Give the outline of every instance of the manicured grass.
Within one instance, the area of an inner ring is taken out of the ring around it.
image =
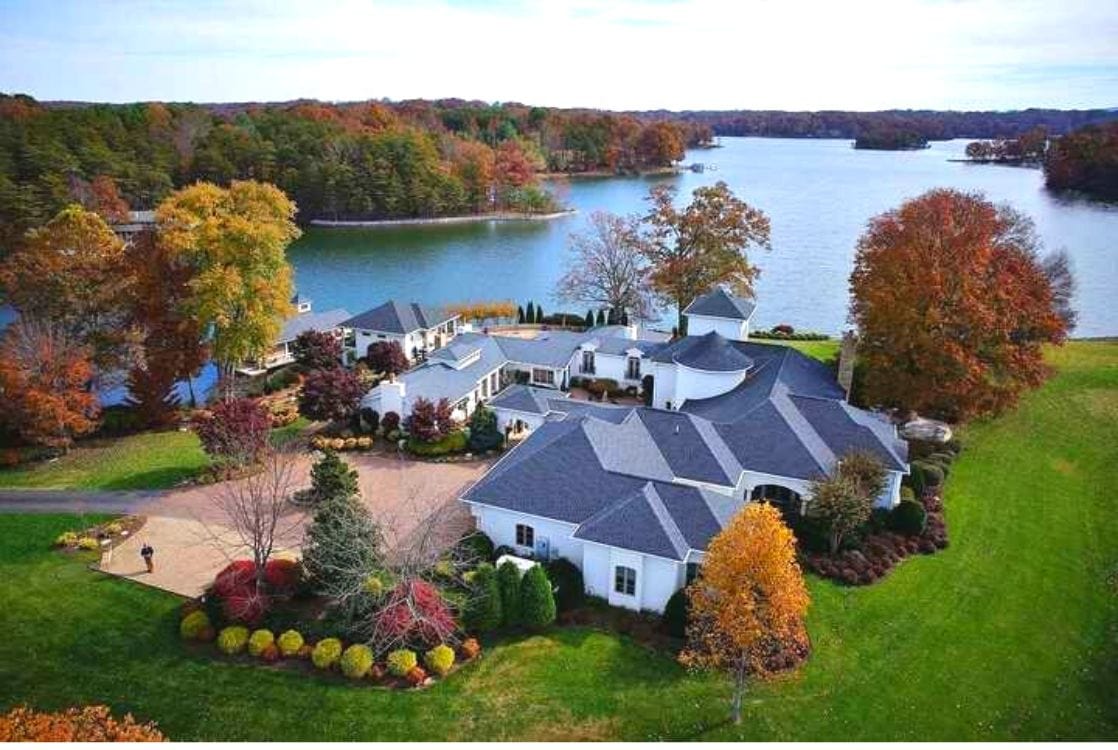
[[[13,469],[0,470],[0,488],[21,488],[111,490],[159,489],[173,486],[195,475],[210,464],[194,432],[163,431],[142,433],[119,438],[95,439],[81,442],[66,455],[52,461],[35,463]]]
[[[946,500],[952,545],[935,556],[911,559],[876,586],[851,590],[813,579],[809,627],[815,652],[800,673],[752,688],[741,728],[726,725],[728,685],[721,677],[687,675],[667,657],[648,653],[625,638],[576,628],[491,645],[481,660],[431,690],[408,694],[356,688],[331,680],[213,660],[177,642],[175,598],[86,571],[83,560],[50,552],[45,545],[73,521],[64,517],[0,517],[0,601],[4,602],[4,636],[0,641],[0,708],[23,701],[48,709],[100,701],[158,722],[172,739],[766,739],[799,740],[906,739],[1118,739],[1118,526],[1112,489],[1118,479],[1118,343],[1074,343],[1053,355],[1061,373],[1008,416],[967,429],[965,452],[953,469]]]
[[[35,463],[13,469],[0,470],[0,488],[19,488],[91,490],[132,490],[169,488],[195,476],[210,464],[196,435],[190,431],[164,431],[141,433],[119,438],[94,439],[81,442],[65,456],[52,461]],[[298,437],[311,423],[302,416],[291,424],[272,431],[272,439],[281,442]]]
[[[814,341],[794,341],[764,340],[758,339],[758,343],[770,343],[787,345],[796,349],[809,356],[814,357],[825,362],[829,361],[838,355],[841,342],[837,339]]]

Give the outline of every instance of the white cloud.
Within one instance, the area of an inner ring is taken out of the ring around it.
[[[41,98],[223,100],[410,98],[447,96],[601,108],[703,108],[864,109],[910,107],[1114,106],[1118,99],[1118,13],[1106,3],[1066,0],[1056,5],[1035,0],[869,0],[855,3],[691,0],[676,2],[567,2],[551,1],[467,3],[420,0],[416,2],[85,4],[67,7],[5,6],[0,42],[0,89],[25,91]]]

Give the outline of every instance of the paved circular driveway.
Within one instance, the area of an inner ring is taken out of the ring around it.
[[[142,512],[149,520],[135,536],[103,556],[101,566],[103,571],[186,596],[197,596],[227,562],[247,555],[215,501],[223,486],[211,485],[171,491],[144,505]],[[487,470],[493,461],[434,464],[366,454],[349,454],[344,457],[359,471],[362,498],[381,528],[390,550],[445,547],[471,528],[472,520],[465,506],[456,499]],[[295,507],[283,518],[275,552],[280,557],[298,557],[305,526],[310,517]],[[294,471],[296,488],[309,485],[310,457],[300,456]],[[147,574],[138,551],[145,542],[154,548],[155,573]]]

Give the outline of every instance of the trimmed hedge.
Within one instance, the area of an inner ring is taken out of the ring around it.
[[[423,457],[438,457],[466,452],[468,438],[464,431],[459,430],[451,433],[434,442],[426,443],[414,438],[409,439],[407,443],[407,450],[415,455]]]

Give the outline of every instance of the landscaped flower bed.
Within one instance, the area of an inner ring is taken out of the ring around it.
[[[805,567],[821,576],[849,585],[868,585],[880,579],[907,557],[917,554],[931,554],[948,546],[948,541],[942,501],[938,496],[930,495],[921,501],[926,513],[925,529],[919,534],[908,535],[893,531],[883,531],[867,535],[862,541],[859,548],[843,550],[835,555],[823,554],[808,554]]]
[[[143,525],[146,519],[142,516],[126,516],[78,531],[67,531],[59,535],[54,541],[54,546],[64,551],[80,551],[107,550],[122,543],[135,534]]]
[[[202,602],[193,599],[184,605],[179,634],[185,640],[201,644],[212,644],[214,656],[276,668],[300,670],[308,674],[331,675],[355,684],[393,689],[414,689],[426,687],[452,674],[463,665],[480,657],[481,647],[476,639],[468,638],[453,646],[444,642],[422,653],[402,648],[394,650],[378,660],[371,649],[363,643],[347,643],[338,638],[326,637],[310,643],[296,628],[277,633],[267,629],[235,624],[216,630]]]

